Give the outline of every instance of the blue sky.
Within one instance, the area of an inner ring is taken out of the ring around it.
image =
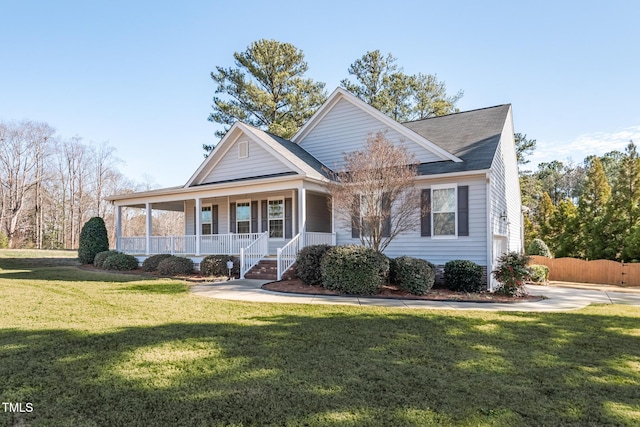
[[[303,51],[309,66],[308,77],[324,82],[329,93],[347,76],[348,65],[371,49],[393,54],[406,73],[430,73],[445,81],[450,92],[465,91],[458,108],[466,110],[508,103],[513,105],[515,130],[539,141],[532,164],[555,159],[581,161],[585,156],[623,148],[630,138],[640,143],[640,26],[640,4],[636,1],[456,1],[395,1],[386,3],[366,1],[246,1],[62,1],[0,0],[0,120],[30,119],[50,123],[62,137],[80,136],[96,143],[108,141],[125,163],[121,169],[128,178],[141,181],[146,174],[160,186],[183,185],[203,160],[202,143],[215,143],[216,125],[207,121],[215,88],[209,74],[218,66],[233,66],[233,51],[243,51],[251,42],[263,38],[291,43]]]

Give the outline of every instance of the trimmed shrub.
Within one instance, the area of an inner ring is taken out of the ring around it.
[[[482,283],[482,267],[472,261],[464,260],[453,260],[446,263],[444,269],[444,278],[446,286],[453,291],[475,293],[482,291],[485,287]]]
[[[358,245],[334,246],[326,252],[321,262],[321,268],[324,288],[338,290],[344,293],[362,295],[375,294],[386,279],[389,269],[389,259],[382,254],[370,248]]]
[[[139,264],[138,261],[134,256],[118,252],[111,254],[105,258],[102,265],[104,269],[108,270],[127,271],[137,269]]]
[[[160,261],[157,270],[160,274],[165,275],[169,275],[188,274],[192,273],[193,269],[193,261],[187,258],[175,256],[170,256]]]
[[[415,295],[425,295],[433,286],[435,278],[435,270],[431,267],[427,261],[421,259],[405,256],[401,256],[393,260],[390,264],[390,274],[391,282],[400,288]]]
[[[534,264],[529,266],[531,273],[530,280],[534,283],[544,284],[548,281],[549,275],[549,267],[542,265]]]
[[[527,246],[526,253],[528,255],[542,256],[550,258],[552,257],[551,251],[543,240],[537,238],[532,240],[530,244]]]
[[[298,254],[296,260],[296,276],[300,279],[307,285],[318,285],[322,284],[322,276],[321,261],[325,254],[331,247],[330,245],[322,244],[304,247]]]
[[[529,256],[513,252],[509,252],[501,255],[498,259],[498,267],[492,273],[496,279],[501,284],[497,292],[513,296],[522,296],[526,295],[526,291],[524,287],[525,282],[530,279],[531,271],[527,265],[530,260]]]
[[[227,262],[230,258],[233,262],[233,268],[231,272],[234,277],[239,275],[240,267],[239,258],[231,255],[208,255],[200,262],[200,271],[202,275],[209,276],[225,277],[228,275]]]
[[[171,254],[157,254],[149,257],[144,260],[141,267],[143,271],[148,272],[152,272],[157,270],[160,262],[164,259],[171,257]]]
[[[106,227],[103,219],[99,217],[92,217],[83,226],[79,237],[78,258],[82,264],[93,264],[96,254],[109,250],[109,244]]]
[[[95,255],[93,265],[98,268],[103,268],[103,264],[106,259],[107,258],[112,255],[120,252],[113,250],[109,250],[107,251],[102,251]]]

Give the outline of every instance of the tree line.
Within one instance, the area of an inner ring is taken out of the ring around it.
[[[263,39],[251,43],[245,51],[233,53],[235,67],[217,66],[211,77],[216,85],[212,108],[208,121],[223,125],[223,129],[215,133],[221,139],[237,120],[262,129],[284,138],[291,138],[305,122],[310,118],[327,99],[325,84],[305,76],[309,68],[302,51],[289,43]],[[413,75],[406,74],[397,64],[397,59],[391,53],[384,55],[378,50],[367,52],[351,64],[347,70],[349,77],[342,80],[341,86],[385,114],[400,122],[429,118],[458,111],[454,104],[464,95],[460,90],[454,95],[447,94],[446,85],[433,74],[420,73]],[[213,149],[213,145],[203,145],[206,154]]]
[[[600,156],[590,155],[580,164],[556,161],[540,164],[537,171],[521,174],[520,180],[524,205],[529,207],[529,213],[525,217],[525,244],[538,237],[547,244],[555,257],[574,257],[586,259],[605,259],[628,262],[640,260],[640,160],[636,146],[631,140],[624,152],[612,151]]]
[[[116,149],[105,142],[98,144],[84,142],[80,136],[64,138],[56,134],[55,129],[47,123],[25,120],[9,122],[0,121],[0,247],[21,248],[74,249],[78,247],[80,231],[84,223],[93,216],[103,217],[108,227],[111,242],[115,242],[114,207],[103,200],[106,195],[143,189],[141,185],[133,182],[122,175],[118,168],[121,162],[116,156]],[[144,212],[134,209],[124,211],[127,221],[123,222],[125,233],[144,234],[145,226]],[[174,231],[179,222],[174,215],[167,213],[153,219],[158,233]]]

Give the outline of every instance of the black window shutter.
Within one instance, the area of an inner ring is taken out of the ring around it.
[[[232,233],[236,233],[236,203],[230,203],[229,208],[230,210],[229,214],[230,222],[230,232]]]
[[[212,208],[212,234],[217,234],[219,233],[219,229],[218,216],[219,216],[218,205],[213,205]]]
[[[352,215],[352,238],[360,238],[360,196],[354,196]]]
[[[251,233],[257,233],[258,231],[258,201],[252,201],[250,205],[251,207]]]
[[[382,237],[390,237],[391,231],[391,202],[388,196],[388,193],[383,193],[382,198],[382,205],[383,221],[384,221],[382,229]]]
[[[284,203],[284,211],[285,216],[284,221],[284,226],[285,238],[292,238],[292,198],[285,198]]]
[[[469,205],[468,198],[469,186],[459,186],[458,189],[458,236],[469,236]]]
[[[431,236],[431,189],[423,189],[421,192],[421,236]]]
[[[267,200],[262,200],[261,203],[261,231],[264,232],[268,231],[268,204]]]

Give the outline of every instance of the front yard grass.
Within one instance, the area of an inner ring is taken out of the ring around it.
[[[185,282],[79,269],[68,253],[0,251],[0,402],[32,403],[33,412],[5,412],[0,406],[0,426],[29,425],[117,426],[268,425],[384,425],[397,426],[448,425],[499,426],[528,425],[637,425],[640,421],[640,310],[627,306],[592,306],[579,311],[563,313],[514,313],[460,312],[333,306],[228,302],[191,295]]]

